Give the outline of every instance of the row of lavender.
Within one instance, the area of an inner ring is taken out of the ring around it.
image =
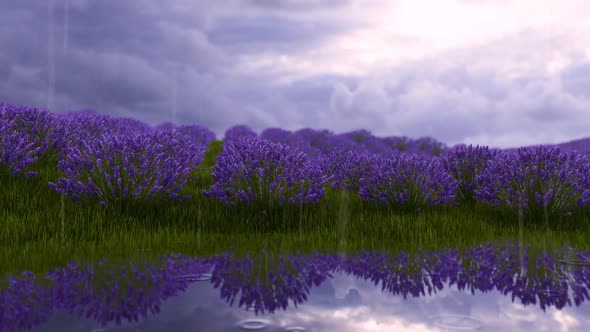
[[[261,273],[250,255],[237,259],[228,251],[221,255],[208,258],[196,258],[175,254],[169,257],[162,257],[162,262],[157,264],[146,262],[117,267],[102,261],[96,266],[83,267],[75,263],[48,273],[44,278],[36,279],[33,273],[25,271],[20,278],[9,277],[9,287],[0,291],[0,331],[14,331],[37,326],[50,319],[54,312],[62,309],[73,315],[97,320],[103,327],[112,321],[120,325],[122,321],[137,322],[159,312],[162,301],[185,291],[191,282],[209,280],[214,287],[220,289],[220,296],[231,305],[240,293],[239,306],[254,309],[255,314],[287,309],[290,300],[296,307],[306,300],[311,287],[318,286],[330,278],[333,272],[341,272],[371,281],[393,295],[420,297],[442,290],[448,281],[448,288],[456,285],[459,290],[487,292],[495,290],[519,299],[524,306],[538,303],[542,309],[553,306],[560,310],[573,300],[577,307],[590,298],[590,266],[576,265],[577,260],[590,261],[590,252],[576,252],[568,246],[550,255],[544,251],[536,258],[536,269],[526,271],[529,258],[527,249],[514,245],[499,247],[488,244],[466,250],[462,255],[457,249],[438,252],[420,253],[410,256],[402,252],[393,257],[385,252],[364,252],[348,257],[315,253],[309,256],[295,255],[273,257],[274,262],[266,273]],[[205,277],[211,269],[210,279]],[[567,293],[572,290],[572,297]]]
[[[497,205],[502,204],[531,211],[547,209],[548,214],[563,213],[590,203],[590,163],[586,155],[575,153],[561,153],[559,149],[543,146],[519,149],[515,152],[462,145],[449,149],[433,140],[423,140],[410,144],[403,138],[377,138],[364,131],[335,135],[328,131],[301,130],[295,133],[273,128],[266,130],[259,136],[246,126],[237,126],[227,132],[223,150],[218,156],[212,175],[216,183],[208,190],[202,190],[205,196],[234,206],[239,203],[286,204],[317,203],[325,194],[325,185],[355,191],[362,199],[375,201],[388,206],[456,205],[471,199]],[[189,176],[203,161],[207,146],[216,136],[208,129],[197,126],[174,127],[168,123],[156,129],[130,118],[112,118],[91,111],[56,115],[43,110],[0,103],[0,164],[8,167],[13,175],[18,174],[50,150],[59,152],[58,168],[66,175],[48,186],[75,201],[98,198],[102,205],[123,198],[141,199],[165,195],[170,199],[187,200],[190,196],[178,196],[179,189],[196,178]],[[34,176],[32,172],[23,172],[27,176]]]

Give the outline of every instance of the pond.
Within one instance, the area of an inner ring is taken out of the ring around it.
[[[532,331],[588,331],[590,327],[590,306],[585,302],[589,299],[590,273],[590,251],[580,251],[568,246],[532,257],[526,247],[511,243],[502,246],[489,243],[465,250],[450,249],[433,252],[399,253],[392,255],[382,251],[364,251],[352,256],[315,253],[311,255],[277,255],[265,250],[256,257],[234,255],[231,250],[205,258],[175,254],[156,260],[133,261],[126,265],[112,264],[105,260],[93,265],[83,265],[72,262],[66,267],[56,269],[41,278],[28,273],[9,279],[10,286],[0,293],[3,300],[1,332],[29,326],[34,331],[310,331]]]

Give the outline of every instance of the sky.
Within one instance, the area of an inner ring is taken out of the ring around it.
[[[46,108],[55,113],[89,108],[118,117],[131,117],[154,126],[167,121],[181,125],[196,124],[207,127],[220,138],[229,127],[244,123],[259,133],[270,126],[293,131],[303,128],[327,129],[335,133],[364,129],[377,136],[431,137],[447,145],[468,144],[505,148],[545,144],[557,144],[590,136],[590,4],[584,0],[258,0],[23,0],[0,1],[0,102]]]

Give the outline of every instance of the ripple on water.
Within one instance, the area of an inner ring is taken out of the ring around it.
[[[482,324],[480,320],[464,315],[444,314],[446,315],[437,315],[432,318],[433,323],[439,327],[448,329],[463,330],[475,330],[481,328]]]
[[[237,322],[236,325],[240,328],[246,330],[260,330],[266,328],[269,324],[270,326],[270,321],[266,320],[258,319],[247,319]]]

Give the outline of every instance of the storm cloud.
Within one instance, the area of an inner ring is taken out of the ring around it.
[[[504,148],[540,144],[555,144],[590,136],[590,26],[582,16],[590,7],[585,1],[442,1],[438,2],[422,1],[383,1],[323,0],[319,1],[239,0],[195,1],[183,0],[157,1],[139,0],[113,1],[63,0],[35,1],[0,2],[0,101],[45,108],[57,113],[86,108],[117,116],[130,116],[154,126],[165,121],[206,126],[222,138],[226,129],[245,123],[259,133],[269,126],[292,130],[303,128],[326,129],[336,133],[364,128],[379,136],[432,137],[450,146],[462,143]]]

